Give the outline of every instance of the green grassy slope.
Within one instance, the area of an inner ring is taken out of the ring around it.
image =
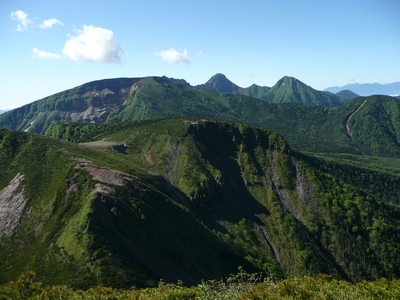
[[[296,79],[292,77],[285,76],[276,83],[267,93],[264,98],[264,99],[273,103],[288,103],[286,102],[300,103],[308,105],[315,105],[325,107],[333,107],[342,105],[342,103],[337,96],[330,93],[322,92],[316,90]]]
[[[97,148],[61,143],[35,135],[4,130],[1,137],[1,163],[8,173],[3,175],[1,183],[4,187],[18,170],[27,177],[24,182],[28,203],[18,229],[11,238],[3,238],[0,256],[3,271],[0,280],[4,282],[13,278],[22,271],[34,269],[45,283],[65,284],[80,287],[87,287],[101,283],[114,286],[148,285],[162,278],[166,280],[184,280],[188,284],[198,282],[203,278],[217,278],[234,271],[240,263],[245,265],[246,261],[221,242],[195,218],[184,196],[162,177],[147,174],[140,166],[136,167],[131,161],[132,157],[121,157],[104,147]],[[121,186],[112,181],[113,176],[109,175],[99,179],[89,173],[90,169],[81,167],[86,165],[103,167],[95,169],[96,173],[112,167],[127,171],[127,181]],[[88,157],[96,163],[87,162]]]
[[[325,273],[354,281],[384,277],[398,277],[398,244],[400,237],[400,210],[397,199],[385,198],[362,184],[362,176],[370,176],[369,183],[380,185],[382,177],[374,176],[382,171],[362,168],[358,177],[350,175],[356,169],[347,163],[328,163],[316,157],[301,154],[291,150],[283,138],[276,133],[260,128],[242,124],[231,124],[223,122],[182,119],[163,119],[122,124],[86,125],[71,124],[73,130],[67,130],[67,124],[52,128],[53,135],[71,140],[82,140],[82,133],[93,131],[97,139],[127,144],[126,153],[117,153],[97,144],[64,144],[69,153],[89,159],[96,165],[121,171],[135,179],[123,189],[114,187],[122,201],[104,199],[95,206],[93,216],[99,229],[110,227],[109,220],[113,220],[113,229],[101,230],[103,241],[113,240],[111,253],[117,253],[121,260],[127,255],[125,248],[127,244],[144,265],[139,265],[145,276],[159,276],[168,280],[180,278],[189,283],[204,278],[218,277],[241,264],[250,269],[261,270],[279,277],[283,274],[299,275]],[[129,274],[136,274],[138,266],[136,261]],[[116,239],[121,234],[125,239],[124,243]],[[398,181],[398,176],[392,173],[393,178]]]
[[[357,130],[368,133],[360,138],[349,136],[346,129],[347,119],[358,109],[365,99],[361,97],[357,98],[343,106],[329,109],[295,103],[272,104],[267,102],[243,96],[231,94],[222,94],[212,90],[205,90],[200,93],[190,88],[186,88],[169,83],[166,79],[154,78],[143,81],[143,86],[132,95],[130,101],[124,109],[117,111],[109,117],[108,122],[117,122],[157,117],[178,117],[185,116],[210,118],[255,124],[276,131],[283,135],[290,145],[294,148],[302,151],[323,152],[336,152],[399,157],[400,153],[396,149],[397,141],[387,134],[389,124],[385,119],[385,108],[374,111],[365,106],[363,121]],[[387,107],[386,103],[391,103],[391,110],[398,110],[399,102],[392,97],[378,96],[368,97],[369,102]],[[365,129],[374,123],[368,123],[369,117],[374,116],[377,127]],[[379,148],[373,145],[379,139],[385,139],[385,145]],[[351,118],[352,123],[361,115],[357,113],[357,118]]]

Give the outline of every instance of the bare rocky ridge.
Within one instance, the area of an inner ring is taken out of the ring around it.
[[[4,236],[9,237],[13,234],[19,223],[25,207],[27,200],[25,197],[25,191],[24,187],[20,188],[21,182],[25,179],[24,175],[18,173],[5,188],[0,191],[0,237]]]

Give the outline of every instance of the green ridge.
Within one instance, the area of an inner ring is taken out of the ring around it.
[[[400,210],[396,194],[399,176],[394,167],[379,165],[366,165],[361,158],[358,164],[345,156],[302,154],[292,149],[278,133],[251,125],[200,119],[180,118],[104,124],[54,123],[47,132],[58,139],[5,129],[0,132],[0,163],[4,171],[0,176],[0,188],[5,188],[18,172],[26,176],[23,185],[26,192],[27,203],[19,225],[12,236],[2,238],[0,250],[1,282],[12,280],[23,271],[34,270],[44,284],[66,284],[74,287],[85,288],[98,284],[120,287],[153,285],[161,278],[167,282],[181,280],[187,285],[196,284],[203,280],[226,277],[240,266],[249,272],[258,271],[276,277],[330,274],[335,278],[354,281],[399,277]],[[109,149],[114,144],[124,144],[127,148],[120,152]],[[343,106],[344,112],[353,111],[350,106]],[[387,191],[379,191],[377,187],[385,187]]]

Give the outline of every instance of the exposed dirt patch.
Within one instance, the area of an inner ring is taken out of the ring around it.
[[[157,159],[155,154],[150,150],[146,155],[146,160],[149,164],[153,166],[157,164]]]
[[[104,169],[93,167],[89,167],[89,169],[88,169],[94,180],[98,180],[98,181],[118,186],[123,186],[125,185],[125,181],[129,180],[129,179],[128,175],[118,171],[108,169]]]
[[[105,148],[113,146],[115,143],[116,142],[112,142],[101,140],[99,141],[97,141],[85,143],[80,143],[80,145],[88,147],[96,147]]]
[[[80,163],[75,166],[75,168],[88,170],[93,177],[93,179],[101,182],[110,184],[118,186],[125,186],[126,181],[131,181],[131,179],[129,175],[118,171],[105,168],[99,168],[91,165],[87,163]]]

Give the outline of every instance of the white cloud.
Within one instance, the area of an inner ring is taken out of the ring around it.
[[[111,63],[119,63],[121,60],[121,55],[123,51],[120,45],[115,42],[113,32],[110,30],[98,27],[84,25],[82,30],[78,31],[76,36],[69,36],[69,38],[66,42],[63,49],[63,54],[73,60]]]
[[[204,58],[205,57],[203,51],[201,50],[197,52],[197,57],[202,58]]]
[[[163,60],[167,61],[172,64],[178,64],[182,62],[185,63],[190,63],[190,58],[187,53],[187,51],[186,49],[181,53],[172,48],[168,50],[163,50],[155,53],[155,55],[160,56],[162,59]]]
[[[32,20],[28,18],[28,14],[21,10],[17,10],[12,12],[11,13],[11,19],[20,23],[17,27],[17,31],[22,31],[27,30],[28,26],[34,22]]]
[[[37,49],[39,48],[34,47],[33,49],[32,47],[33,56],[37,58],[46,59],[59,59],[60,57],[60,55],[55,53],[48,52],[41,50]]]
[[[51,28],[55,25],[58,24],[64,26],[64,24],[62,22],[55,18],[51,18],[51,19],[44,20],[39,26],[40,28],[45,29]]]
[[[362,82],[363,78],[364,77],[349,77],[348,80],[349,82],[356,83]]]

